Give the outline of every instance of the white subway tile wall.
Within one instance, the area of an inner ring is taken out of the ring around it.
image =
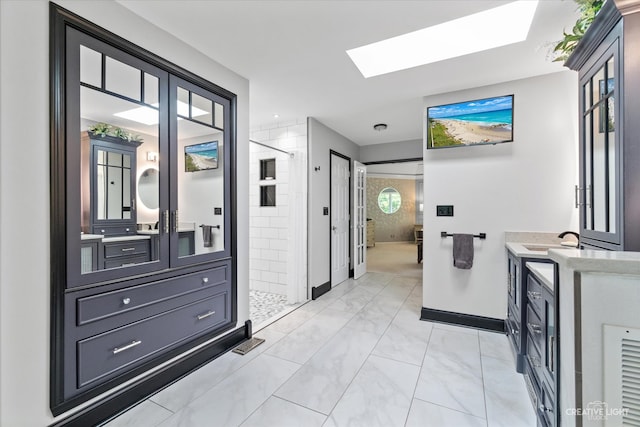
[[[297,231],[289,229],[291,225],[289,204],[290,200],[289,187],[289,157],[285,154],[257,144],[250,144],[250,289],[282,295],[287,295],[287,286],[294,276],[288,271],[291,267],[287,262],[289,257],[290,237]],[[293,151],[306,158],[307,148],[307,125],[305,119],[282,122],[252,130],[250,134],[251,140],[287,151]],[[259,189],[261,185],[276,185],[276,207],[260,207]],[[276,159],[275,179],[260,181],[260,159]]]

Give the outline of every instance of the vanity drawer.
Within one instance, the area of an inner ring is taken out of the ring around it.
[[[92,231],[93,234],[97,234],[107,236],[137,235],[136,225],[94,225]]]
[[[536,312],[532,308],[530,303],[527,308],[527,323],[528,335],[538,347],[538,351],[544,347],[544,327],[540,318]]]
[[[529,274],[527,280],[527,294],[529,303],[533,305],[538,314],[542,313],[543,303],[543,288],[539,281],[531,274]]]
[[[77,342],[77,387],[81,388],[101,379],[116,374],[119,370],[139,364],[147,358],[175,344],[190,338],[204,331],[221,325],[230,319],[227,309],[227,299],[231,296],[226,292],[217,295],[141,321],[92,337]]]
[[[182,296],[188,299],[182,303],[188,303],[202,297],[200,291],[213,288],[228,281],[229,268],[225,266],[164,280],[95,295],[79,298],[77,302],[77,324],[82,325],[136,310],[140,310],[163,301]],[[158,313],[153,312],[141,314],[145,317]],[[157,308],[162,311],[162,306]]]
[[[530,336],[527,339],[527,354],[526,356],[531,373],[531,376],[537,389],[538,395],[542,377],[542,361],[539,350],[534,344]]]
[[[117,257],[129,257],[141,255],[149,255],[149,240],[144,240],[129,240],[104,243],[104,257],[107,259]]]
[[[104,269],[114,268],[121,267],[128,265],[138,264],[140,263],[149,262],[150,258],[149,254],[141,254],[143,255],[121,257],[108,259],[104,259]]]

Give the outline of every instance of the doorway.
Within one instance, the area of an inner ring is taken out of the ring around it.
[[[367,271],[389,273],[418,278],[422,278],[422,265],[418,258],[418,233],[423,227],[423,159],[410,159],[402,161],[367,163],[367,224],[368,228],[367,251]]]

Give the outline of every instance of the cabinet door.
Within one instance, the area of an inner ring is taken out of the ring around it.
[[[603,47],[581,74],[580,83],[581,126],[580,161],[580,204],[581,234],[585,237],[615,244],[621,244],[621,224],[620,167],[621,139],[618,130],[621,129],[620,101],[617,94],[621,93],[620,86],[619,39],[615,38]]]
[[[515,308],[520,309],[521,305],[521,296],[520,263],[520,259],[509,254],[508,257],[508,289],[509,299]]]
[[[162,251],[168,240],[159,226],[162,220],[162,212],[169,206],[166,185],[168,181],[167,155],[168,151],[168,73],[151,64],[73,28],[66,28],[65,82],[65,138],[54,155],[64,159],[66,187],[56,197],[65,202],[63,226],[66,234],[65,250],[61,249],[66,255],[66,288],[119,279],[164,269],[169,266],[168,250]],[[158,256],[131,257],[127,262],[98,262],[90,266],[82,263],[81,242],[87,238],[99,240],[103,250],[107,241],[137,239],[149,245],[152,239],[161,243]],[[143,179],[152,169],[159,178],[153,186]],[[142,193],[136,190],[145,187]]]
[[[230,101],[198,86],[171,75],[170,82],[170,115],[172,122],[170,137],[170,158],[173,159],[170,188],[170,230],[171,266],[179,266],[228,258],[231,253],[230,229],[231,195],[231,167],[233,155],[231,143],[231,106]],[[180,245],[180,236],[184,241],[191,244]],[[191,237],[191,242],[184,239],[187,235]]]

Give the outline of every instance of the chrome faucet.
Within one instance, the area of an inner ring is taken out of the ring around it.
[[[564,237],[569,234],[575,236],[578,241],[579,241],[580,237],[578,233],[571,231],[565,231],[561,233],[556,237],[560,238],[564,238]]]

